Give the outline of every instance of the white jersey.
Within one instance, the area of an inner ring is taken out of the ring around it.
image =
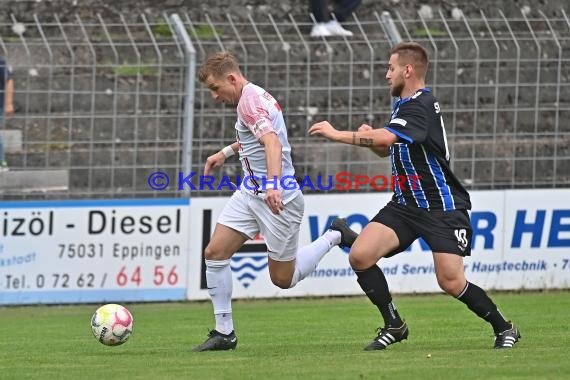
[[[286,126],[281,109],[277,101],[264,89],[249,82],[243,88],[237,108],[238,119],[235,125],[236,133],[236,138],[239,143],[239,154],[243,170],[241,190],[256,196],[263,196],[268,188],[274,188],[275,181],[282,194],[283,203],[290,201],[300,192],[295,177],[295,173],[291,156],[291,147],[288,141]],[[282,179],[277,179],[267,178],[267,166],[264,146],[260,144],[259,139],[267,133],[276,133],[282,146]]]

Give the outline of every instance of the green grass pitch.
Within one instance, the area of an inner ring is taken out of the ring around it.
[[[90,319],[97,305],[0,307],[0,379],[333,379],[570,379],[570,373],[570,291],[555,292],[493,293],[492,296],[504,314],[515,321],[521,329],[522,339],[513,350],[492,350],[493,338],[491,327],[471,313],[463,304],[443,295],[395,296],[396,305],[410,327],[410,338],[383,351],[365,353],[362,349],[375,335],[375,328],[381,324],[378,312],[365,297],[234,301],[234,316],[239,342],[236,351],[195,353],[190,349],[205,340],[208,329],[213,327],[210,302],[190,302],[151,304],[125,304],[131,311],[135,319],[134,334],[126,344],[116,347],[106,347],[96,341],[91,332]]]

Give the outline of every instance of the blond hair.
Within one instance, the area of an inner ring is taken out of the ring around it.
[[[230,72],[237,72],[241,74],[241,71],[237,60],[233,54],[228,52],[218,52],[209,57],[205,64],[201,66],[198,73],[198,77],[201,82],[205,82],[205,81],[209,76],[213,76],[219,78]]]

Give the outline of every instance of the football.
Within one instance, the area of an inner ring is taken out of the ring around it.
[[[128,309],[121,305],[115,304],[107,304],[98,308],[93,315],[91,319],[91,325],[93,334],[96,339],[103,344],[109,346],[116,346],[125,343],[129,338],[133,331],[133,318]]]

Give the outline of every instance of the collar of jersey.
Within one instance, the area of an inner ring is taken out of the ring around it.
[[[403,99],[402,98],[398,98],[394,104],[393,107],[392,111],[396,110],[397,108],[410,100],[411,100],[414,95],[419,92],[429,92],[432,90],[428,87],[424,87],[414,92],[413,95],[410,96]]]

